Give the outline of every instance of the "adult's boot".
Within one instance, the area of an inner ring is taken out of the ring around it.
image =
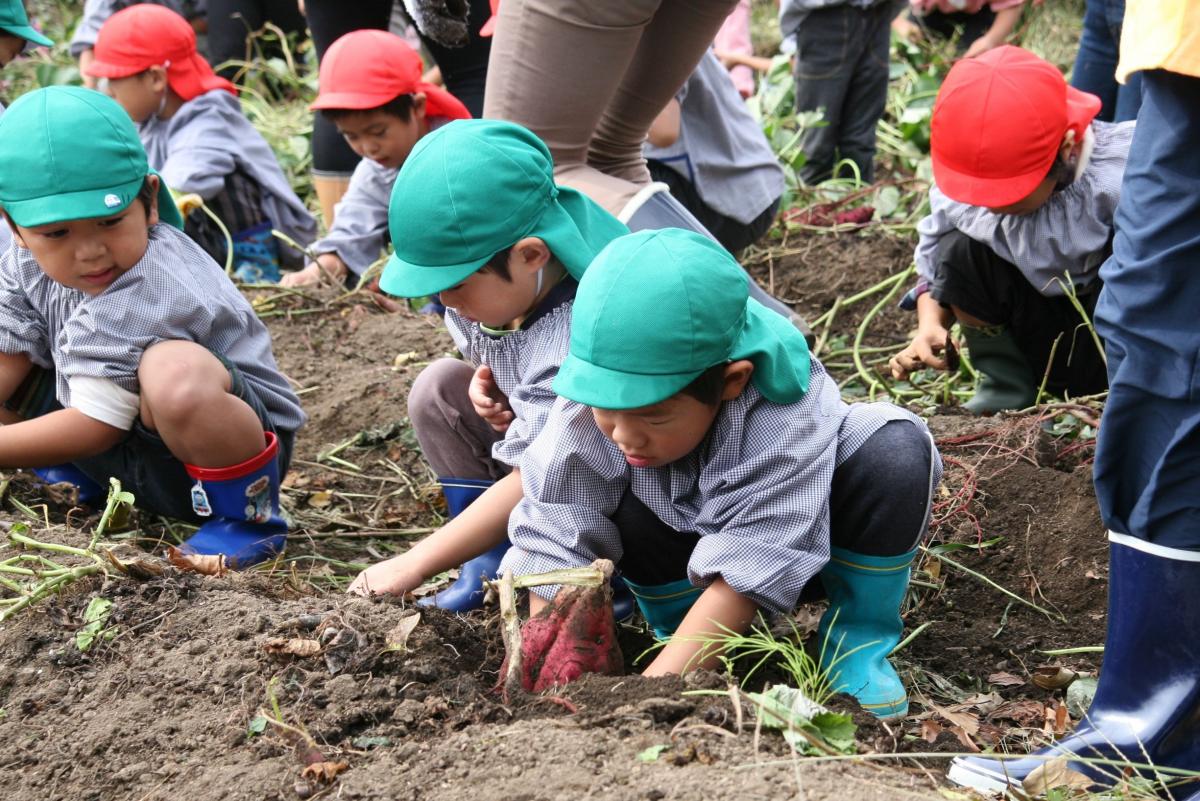
[[[1121,766],[1083,762],[1077,757],[1200,771],[1200,594],[1200,552],[1162,546],[1111,532],[1108,618],[1104,657],[1097,690],[1089,711],[1072,735],[1023,759],[1009,760],[962,756],[952,761],[948,778],[959,785],[990,793],[1043,784],[1040,777],[1048,761],[1065,758],[1068,768],[1100,786],[1110,785],[1124,773]],[[1152,770],[1137,771],[1153,777]]]

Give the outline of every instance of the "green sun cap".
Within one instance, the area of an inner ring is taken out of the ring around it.
[[[611,240],[629,232],[626,226],[582,193],[555,184],[552,158],[546,145],[528,129],[506,121],[470,119],[453,121],[420,139],[402,167],[391,192],[388,218],[393,251],[380,280],[382,290],[403,298],[431,295],[455,286],[482,267],[492,256],[528,236],[541,238],[570,274],[579,279],[593,258]]]
[[[582,278],[574,303],[569,351],[553,384],[556,393],[584,405],[607,409],[630,409],[656,404],[679,392],[711,366],[746,358],[755,366],[750,380],[766,399],[780,404],[797,402],[807,389],[811,364],[804,336],[786,319],[749,298],[748,276],[728,252],[707,237],[679,229],[641,231],[615,240],[600,253]]]
[[[0,118],[0,162],[6,166],[0,173],[0,204],[20,227],[33,227],[52,223],[109,216],[123,211],[135,198],[150,170],[144,149],[129,116],[116,101],[99,92],[78,87],[51,86],[24,94]],[[162,220],[182,229],[182,221],[165,183],[160,181],[158,197],[159,215]]]
[[[53,46],[54,42],[36,30],[31,25],[22,0],[0,0],[0,31],[19,37],[35,44],[48,47]]]

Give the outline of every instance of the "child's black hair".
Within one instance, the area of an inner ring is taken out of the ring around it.
[[[410,121],[415,103],[413,94],[403,94],[396,97],[380,106],[368,109],[321,109],[323,116],[335,124],[340,120],[355,114],[379,112],[395,117],[406,123]]]
[[[497,275],[505,281],[511,283],[512,278],[508,265],[513,246],[510,246],[494,254],[479,270],[484,271],[491,272]]]
[[[1056,157],[1049,169],[1046,177],[1054,180],[1055,186],[1060,188],[1070,184],[1075,180],[1075,166],[1067,161],[1059,153]]]
[[[717,406],[720,402],[725,383],[725,370],[729,363],[720,363],[710,367],[680,391],[680,394],[689,396],[708,406]]]
[[[148,216],[155,198],[156,191],[151,182],[148,174],[143,183],[136,196],[135,200],[140,201]]]

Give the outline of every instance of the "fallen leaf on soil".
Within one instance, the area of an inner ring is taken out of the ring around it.
[[[112,565],[121,572],[128,575],[136,580],[145,581],[162,575],[163,569],[161,563],[153,562],[140,558],[136,558],[128,561],[120,559],[109,550],[104,548],[103,552]]]
[[[208,576],[222,576],[228,571],[225,554],[206,555],[202,554],[186,554],[174,546],[168,548],[168,560],[170,564],[182,570],[193,572]]]
[[[394,368],[401,368],[412,364],[420,360],[421,356],[415,351],[408,351],[410,352],[400,353],[394,358],[393,365]]]
[[[1037,667],[1032,671],[1031,678],[1032,683],[1041,689],[1050,690],[1056,690],[1065,688],[1077,678],[1077,674],[1073,670],[1060,666],[1049,665]]]
[[[415,612],[402,618],[388,633],[385,638],[388,650],[402,650],[406,648],[408,639],[420,622],[421,616],[419,612]]]
[[[326,490],[311,494],[307,500],[307,506],[314,508],[324,508],[330,506],[332,502],[332,492]]]
[[[315,640],[296,638],[270,638],[264,642],[263,648],[267,653],[281,655],[291,655],[301,657],[311,657],[321,653],[321,643]]]
[[[368,641],[366,637],[353,627],[337,612],[328,614],[317,630],[327,668],[332,676],[358,665],[369,656],[375,653],[367,650]]]
[[[305,779],[313,779],[325,783],[330,783],[340,773],[349,768],[349,764],[344,761],[333,762],[328,761],[307,765],[301,772],[301,777]]]
[[[939,716],[956,727],[962,729],[968,736],[973,735],[978,731],[979,723],[978,716],[972,713],[940,706],[930,700],[924,700],[923,703]]]
[[[1007,672],[997,672],[988,676],[988,683],[999,686],[1006,687],[1023,685],[1025,681],[1019,677]]]
[[[934,743],[944,729],[940,723],[932,719],[926,719],[921,722],[921,736],[927,743]]]
[[[1034,700],[1021,700],[1005,703],[992,712],[991,718],[998,720],[1010,720],[1025,728],[1040,728],[1046,717],[1046,706],[1042,702]]]
[[[1039,797],[1048,791],[1056,788],[1065,787],[1072,789],[1087,789],[1095,783],[1087,776],[1070,768],[1068,757],[1059,757],[1039,766],[1027,776],[1022,785],[1024,791],[1031,797]]]
[[[1098,687],[1098,680],[1094,677],[1081,675],[1068,688],[1066,694],[1066,706],[1068,714],[1078,718],[1083,718],[1092,703]]]

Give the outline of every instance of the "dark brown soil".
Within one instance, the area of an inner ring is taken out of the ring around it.
[[[404,398],[420,367],[453,347],[434,322],[411,313],[383,314],[368,300],[317,296],[277,300],[277,310],[294,312],[269,318],[281,367],[300,387],[312,421],[301,434],[284,501],[296,523],[286,563],[272,570],[207,579],[170,570],[151,581],[94,577],[0,626],[0,758],[5,800],[102,799],[295,799],[303,765],[296,751],[306,732],[327,760],[349,764],[332,785],[298,788],[327,798],[384,799],[740,798],[883,799],[936,797],[937,761],[923,769],[794,761],[776,733],[755,734],[748,710],[740,732],[725,678],[708,672],[682,680],[592,676],[552,694],[503,699],[493,692],[502,655],[497,617],[491,611],[461,618],[426,609],[404,648],[388,649],[388,634],[408,609],[403,602],[368,601],[341,595],[335,578],[391,553],[439,521],[434,487],[406,424]],[[948,552],[948,557],[1051,613],[1053,620],[946,562],[922,561],[906,610],[907,629],[929,624],[898,656],[913,695],[912,717],[884,728],[844,699],[836,703],[855,714],[863,749],[881,751],[955,751],[967,747],[932,710],[995,692],[994,704],[972,706],[983,724],[973,739],[981,745],[1010,734],[1023,717],[1005,718],[1001,700],[1038,706],[1055,698],[1031,685],[989,684],[989,675],[1007,673],[1028,683],[1029,669],[1052,660],[1037,651],[1102,643],[1107,576],[1105,544],[1088,473],[1032,420],[974,419],[947,413],[930,421],[949,463],[935,516],[934,542],[976,543],[1002,537],[994,546]],[[773,266],[777,290],[814,318],[831,304],[907,267],[912,244],[868,234],[799,237]],[[73,643],[85,606],[95,594],[111,599],[115,637],[82,654]],[[52,506],[42,538],[84,546],[95,520]],[[313,657],[276,656],[264,650],[267,639],[321,637],[345,644]],[[874,344],[900,344],[913,320],[889,306],[870,328]],[[873,300],[839,313],[829,337],[851,335]],[[348,446],[335,455],[351,466],[317,458],[364,430],[372,444]],[[621,631],[628,668],[646,643],[637,632]],[[21,476],[8,489],[27,504],[41,497]],[[25,519],[6,499],[0,524]],[[1066,657],[1073,668],[1095,669],[1094,658]],[[658,744],[668,747],[652,762],[637,756]],[[759,277],[770,273],[765,261],[751,269]],[[279,716],[288,728],[260,721]]]

